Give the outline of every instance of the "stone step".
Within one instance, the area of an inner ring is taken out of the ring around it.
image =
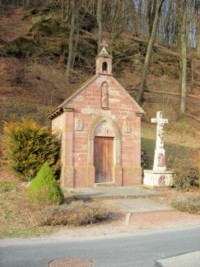
[[[112,182],[105,182],[103,183],[96,183],[95,182],[94,187],[115,187],[115,184]]]

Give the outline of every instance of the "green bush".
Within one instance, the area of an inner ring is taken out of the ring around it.
[[[4,124],[4,138],[5,152],[8,160],[8,164],[11,169],[18,174],[25,180],[29,180],[33,178],[37,173],[43,164],[48,161],[53,170],[54,173],[57,177],[59,174],[59,170],[60,166],[59,159],[59,151],[60,149],[59,142],[55,136],[51,134],[50,130],[46,127],[42,127],[34,121],[26,119],[22,119],[21,121],[17,122],[10,122]]]
[[[36,217],[36,224],[41,226],[48,225],[54,226],[57,225],[79,226],[83,225],[92,224],[109,219],[111,214],[106,207],[100,204],[102,203],[96,202],[84,202],[81,200],[79,201],[74,201],[69,204],[66,204],[58,206],[52,206],[39,212]]]
[[[41,205],[46,205],[59,204],[64,200],[64,196],[62,191],[59,185],[58,181],[56,181],[51,168],[47,162],[41,167],[41,168],[36,177],[36,178],[32,180],[28,189],[28,196],[29,200],[32,204]]]
[[[172,206],[181,211],[185,212],[196,213],[200,213],[200,195],[192,194],[188,194],[190,195],[185,195],[179,196],[173,200],[172,201]]]

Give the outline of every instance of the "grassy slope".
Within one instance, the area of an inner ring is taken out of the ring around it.
[[[81,33],[79,47],[77,53],[80,59],[75,65],[75,70],[73,74],[73,83],[68,83],[65,76],[65,67],[67,55],[67,28],[63,28],[63,24],[59,26],[57,21],[50,21],[32,25],[32,15],[28,12],[21,9],[15,9],[10,11],[1,18],[0,23],[1,30],[0,37],[4,42],[0,43],[0,51],[5,51],[0,58],[0,76],[1,80],[0,91],[0,97],[1,101],[0,110],[1,114],[0,119],[0,132],[2,128],[3,121],[13,120],[18,120],[22,117],[27,116],[32,118],[43,124],[51,124],[47,119],[47,115],[54,107],[58,105],[73,92],[90,76],[95,67],[95,32],[87,32]],[[190,114],[197,116],[199,113],[199,89],[198,78],[200,78],[200,66],[197,58],[194,59],[194,82],[192,85],[188,79],[188,88],[189,92],[192,97],[188,97],[188,110],[185,117],[179,117],[180,96],[174,94],[179,94],[178,59],[178,53],[167,50],[164,46],[155,46],[153,55],[151,61],[147,83],[147,90],[144,95],[145,101],[142,106],[146,113],[142,120],[142,146],[147,152],[150,165],[152,165],[153,153],[155,144],[156,126],[150,124],[150,118],[154,117],[159,109],[163,111],[165,115],[169,120],[169,125],[166,126],[167,131],[165,137],[165,143],[168,157],[175,154],[182,156],[184,149],[191,151],[191,149],[197,150],[199,146],[198,143],[200,124],[197,120],[191,119]],[[125,34],[121,40],[116,41],[113,48],[113,71],[114,75],[133,97],[136,95],[141,73],[142,63],[145,53],[146,43],[138,38]],[[20,53],[28,53],[25,57],[19,57]],[[85,50],[90,51],[86,58]],[[28,50],[35,51],[29,54]],[[24,44],[23,37],[26,40]]]

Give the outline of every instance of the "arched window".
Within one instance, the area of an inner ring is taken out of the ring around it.
[[[102,72],[105,73],[106,72],[107,74],[107,62],[103,62],[102,67]]]

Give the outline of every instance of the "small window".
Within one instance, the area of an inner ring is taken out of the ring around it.
[[[102,67],[102,71],[103,73],[107,73],[107,62],[103,62]]]

